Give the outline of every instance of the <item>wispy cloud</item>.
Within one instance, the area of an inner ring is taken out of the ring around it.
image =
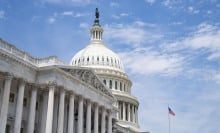
[[[127,52],[120,53],[120,57],[122,58],[123,62],[126,66],[127,69],[133,73],[139,74],[142,75],[158,75],[169,76],[173,76],[177,75],[183,71],[184,59],[184,58],[179,55],[175,54],[164,54],[149,48],[140,48],[142,49],[137,49]],[[129,58],[126,57],[130,56],[129,57]]]
[[[38,20],[42,17],[38,16],[34,16],[31,18],[31,22],[35,22],[40,21]]]
[[[46,3],[55,4],[67,5],[76,6],[83,6],[87,5],[91,3],[91,0],[40,0],[38,1],[42,3],[42,4]]]
[[[61,15],[68,16],[73,16],[73,11],[63,11],[65,12],[61,13]]]
[[[5,12],[2,10],[0,10],[0,19],[4,19],[5,17]]]
[[[156,2],[156,0],[145,0],[146,2],[152,4]]]
[[[106,25],[104,26],[105,32],[105,36],[107,40],[113,40],[111,41],[117,40],[118,43],[125,44],[131,46],[131,47],[135,47],[139,45],[151,42],[156,41],[163,37],[161,34],[156,32],[157,31],[152,32],[148,26],[148,30],[145,30],[145,26],[146,27],[150,24],[139,21],[136,21],[131,24],[116,24]],[[154,26],[153,24],[150,26]]]
[[[166,7],[170,8],[177,7],[175,5],[179,4],[180,3],[184,1],[182,1],[178,0],[180,1],[176,0],[165,0],[161,2],[163,6],[164,5]]]
[[[193,32],[189,33],[189,36],[179,40],[176,40],[171,43],[163,45],[164,46],[164,50],[173,51],[178,51],[186,49],[193,50],[204,50],[202,51],[204,52],[199,54],[207,53],[208,55],[206,58],[209,60],[220,59],[220,29],[219,27],[215,25],[211,25],[206,23],[201,23],[201,24],[197,26]]]
[[[191,13],[196,14],[200,12],[200,11],[195,9],[194,7],[190,6],[188,8],[188,12]]]
[[[47,22],[50,24],[52,24],[57,20],[53,17],[49,17],[47,20]]]
[[[81,17],[88,16],[90,14],[88,13],[77,13],[73,16],[76,17]]]
[[[119,3],[113,2],[111,2],[110,5],[110,7],[119,7],[120,6]]]
[[[125,13],[121,13],[118,15],[114,15],[114,13],[111,17],[116,19],[120,19],[120,18],[129,16],[129,14]]]
[[[80,23],[80,28],[88,29],[89,26],[88,23]]]
[[[219,85],[220,83],[220,72],[218,73],[213,74],[213,80],[217,82]]]

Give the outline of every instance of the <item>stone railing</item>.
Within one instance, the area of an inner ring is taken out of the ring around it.
[[[52,65],[65,65],[66,63],[61,60],[57,57],[56,56],[52,56],[44,58],[38,58],[34,57],[28,53],[21,50],[17,48],[13,45],[8,43],[0,38],[0,49],[9,53],[12,55],[16,56],[16,57],[21,59],[33,65],[40,67]]]

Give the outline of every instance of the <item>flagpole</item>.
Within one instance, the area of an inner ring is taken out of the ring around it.
[[[169,133],[170,133],[170,116],[168,111],[168,113],[169,125]]]

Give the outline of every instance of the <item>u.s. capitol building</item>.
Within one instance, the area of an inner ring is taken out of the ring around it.
[[[136,97],[131,94],[131,89],[132,83],[125,72],[123,66],[122,62],[118,56],[105,45],[102,39],[103,30],[99,23],[99,13],[96,8],[96,17],[93,25],[90,30],[91,35],[91,39],[86,47],[77,53],[68,64],[53,56],[44,58],[37,58],[19,49],[0,38],[0,133],[140,133],[138,121],[138,109],[139,103]]]

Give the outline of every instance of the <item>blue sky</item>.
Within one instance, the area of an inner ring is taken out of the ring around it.
[[[220,118],[220,58],[220,1],[216,0],[143,0],[113,0],[111,1],[105,0],[25,0],[21,1],[13,0],[0,0],[0,38],[15,45],[19,48],[30,53],[34,56],[41,57],[56,55],[63,60],[68,63],[76,52],[85,47],[89,40],[89,29],[94,20],[94,11],[97,6],[100,11],[100,22],[104,30],[104,40],[108,47],[119,54],[124,64],[126,71],[133,82],[132,92],[140,100],[139,113],[139,118],[141,129],[148,130],[152,133],[160,133],[168,132],[168,114],[167,106],[169,105],[176,114],[171,120],[171,132],[180,133],[201,133],[219,132]]]

